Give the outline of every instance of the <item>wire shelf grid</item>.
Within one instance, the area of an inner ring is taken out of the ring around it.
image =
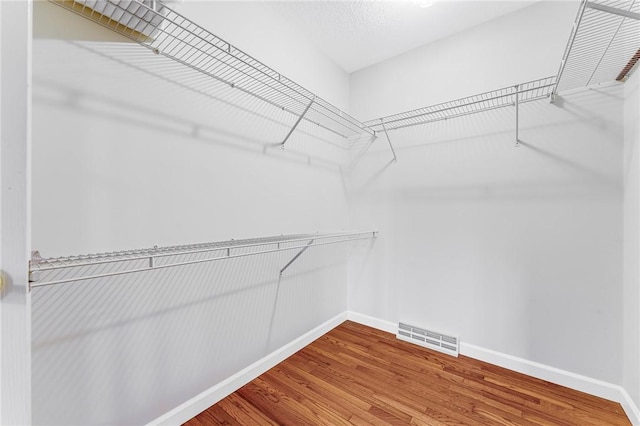
[[[51,0],[52,2],[76,13],[116,32],[140,44],[155,53],[163,55],[236,89],[346,138],[371,132],[363,123],[274,70],[166,6],[160,2],[154,2],[155,8],[138,0],[105,0],[101,3],[109,4],[109,14],[103,6],[101,13],[96,10],[94,3],[84,0]],[[136,14],[131,13],[131,4],[136,5]]]
[[[279,251],[301,249],[305,250],[309,247],[340,243],[377,237],[377,231],[365,231],[361,232],[348,232],[324,234],[300,234],[184,245],[167,247],[156,247],[143,249],[51,258],[42,258],[36,251],[30,264],[31,287],[33,288],[154,270],[248,256],[271,253]]]
[[[516,102],[524,103],[549,97],[555,83],[554,76],[527,82],[463,98],[417,109],[367,121],[363,123],[375,132],[394,130],[468,115],[505,107],[514,106]]]
[[[553,94],[560,92],[602,83],[616,81],[623,81],[628,75],[632,67],[627,66],[638,54],[640,46],[640,0],[603,0],[596,2],[583,0],[579,8],[569,40],[565,49],[558,73],[557,84]]]

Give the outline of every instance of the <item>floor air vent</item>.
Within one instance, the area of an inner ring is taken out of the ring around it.
[[[456,337],[446,335],[436,332],[401,323],[399,323],[397,337],[399,339],[447,354],[457,357],[459,353],[459,339]]]

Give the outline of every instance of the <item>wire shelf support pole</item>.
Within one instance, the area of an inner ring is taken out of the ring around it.
[[[315,100],[315,96],[314,96],[306,107],[286,136],[281,144],[281,149],[285,149],[285,145],[288,140],[299,124],[313,104]]]
[[[389,145],[393,155],[393,162],[396,163],[397,163],[397,158],[396,153],[390,139],[386,128],[384,124],[384,120],[383,119],[379,120],[381,121],[382,128],[384,132]]]
[[[312,246],[315,240],[311,239],[307,244],[307,245],[302,248],[280,271],[279,274],[281,277],[283,273],[311,246]]]

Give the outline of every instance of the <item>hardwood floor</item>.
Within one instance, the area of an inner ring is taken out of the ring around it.
[[[455,358],[397,340],[393,335],[351,322],[345,322],[275,367],[186,423],[190,426],[209,425],[508,425],[631,425],[620,405],[615,403],[462,356]]]

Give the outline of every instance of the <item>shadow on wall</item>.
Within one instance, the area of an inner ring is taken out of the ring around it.
[[[136,126],[179,136],[273,157],[279,160],[292,161],[335,171],[342,170],[348,144],[346,140],[304,120],[288,140],[286,150],[281,149],[282,141],[297,120],[296,116],[180,64],[163,57],[150,54],[148,50],[131,43],[102,43],[38,40],[35,44],[37,61],[34,67],[34,102],[53,107],[70,109],[73,113],[76,126],[80,125],[81,116],[93,116],[114,122]]]
[[[610,160],[620,155],[621,129],[611,114],[603,114],[602,110],[615,112],[619,101],[619,86],[573,93],[562,98],[555,105],[543,100],[527,103],[521,106],[519,128],[519,147],[515,146],[515,117],[513,108],[504,108],[447,120],[391,131],[390,137],[398,154],[398,166],[388,167],[389,148],[382,144],[372,144],[367,153],[358,159],[358,167],[352,175],[352,196],[358,198],[386,192],[397,195],[402,193],[419,194],[437,199],[446,198],[486,197],[543,196],[547,194],[551,197],[612,189],[621,190],[619,171],[611,166]],[[371,185],[371,181],[378,181],[380,185]]]
[[[144,424],[151,421],[346,309],[346,296],[343,286],[346,269],[346,245],[311,247],[279,279],[279,271],[297,252],[287,251],[186,266],[34,289],[33,300],[33,424]]]

